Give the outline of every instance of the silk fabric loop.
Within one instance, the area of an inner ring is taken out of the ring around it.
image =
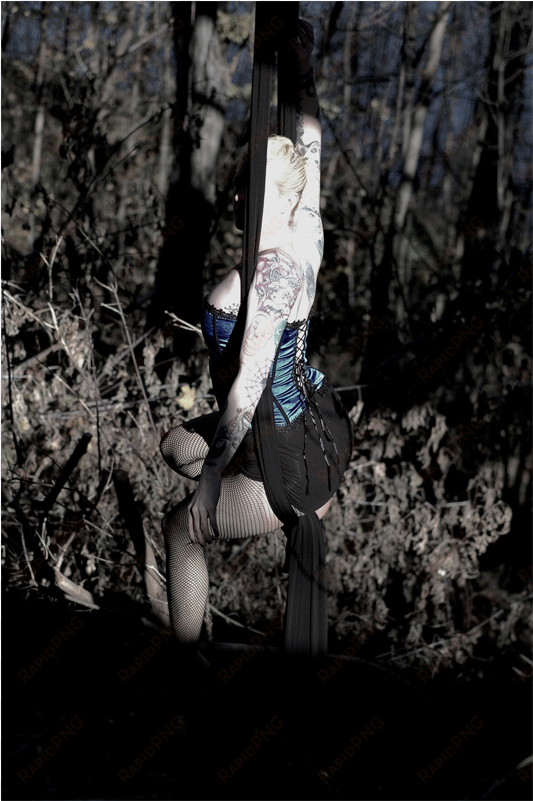
[[[284,522],[282,529],[287,538],[286,552],[283,571],[289,574],[285,623],[284,651],[287,656],[301,658],[320,659],[327,654],[327,602],[325,548],[322,523],[312,509],[302,510],[303,514],[299,516],[295,513],[286,492],[277,450],[270,377],[252,422],[254,442],[268,500],[276,516]],[[259,430],[256,421],[257,411],[261,416],[261,426]]]
[[[273,407],[272,381],[270,377],[258,403],[252,422],[254,444],[268,501],[275,514],[284,524],[282,529],[287,538],[286,553],[283,571],[289,574],[285,623],[284,650],[286,655],[296,658],[320,659],[327,654],[327,602],[325,548],[322,523],[312,509],[300,509],[301,517],[294,512],[284,485],[276,443]],[[256,2],[255,43],[252,83],[249,164],[243,243],[243,263],[241,287],[241,304],[234,330],[211,375],[215,394],[221,409],[239,367],[239,354],[245,326],[248,294],[254,278],[261,229],[266,172],[266,161],[275,48],[280,42],[273,37],[271,43],[260,33],[274,29],[284,36],[290,36],[290,25],[298,19],[298,3]],[[278,86],[283,83],[283,89],[279,92],[278,132],[296,142],[296,63],[287,71],[287,62],[290,58],[286,49],[278,60]],[[286,84],[292,78],[294,86]]]

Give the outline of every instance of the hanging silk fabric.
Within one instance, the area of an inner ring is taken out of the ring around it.
[[[254,63],[252,81],[248,184],[246,193],[241,294],[241,305],[235,327],[211,377],[220,409],[238,371],[240,350],[246,319],[248,294],[255,274],[262,220],[273,73],[276,49],[278,49],[278,133],[296,142],[296,59],[288,43],[280,44],[293,30],[298,18],[298,2],[255,2]],[[252,423],[255,448],[268,501],[277,517],[283,521],[283,531],[287,538],[286,555],[283,571],[289,574],[284,646],[285,654],[294,657],[320,658],[327,654],[327,606],[325,550],[322,523],[313,511],[313,499],[309,498],[309,509],[302,509],[299,517],[294,511],[286,492],[277,449],[271,382],[270,378],[257,406]]]

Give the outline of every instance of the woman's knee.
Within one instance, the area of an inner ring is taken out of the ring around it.
[[[166,464],[175,472],[185,478],[199,480],[205,457],[204,448],[199,448],[196,443],[191,442],[191,437],[182,424],[165,432],[160,441],[160,452]]]
[[[186,497],[168,511],[164,516],[161,523],[161,527],[164,539],[168,543],[169,538],[186,530],[188,535],[188,506],[195,493],[189,493]]]
[[[174,427],[165,432],[161,438],[159,445],[160,453],[166,462],[169,455],[173,455],[174,448],[170,446],[169,437],[174,434],[184,427],[181,424],[180,426]]]

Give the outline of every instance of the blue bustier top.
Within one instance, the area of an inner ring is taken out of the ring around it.
[[[322,385],[325,377],[322,373],[307,364],[306,349],[309,319],[286,324],[281,340],[277,362],[273,363],[269,374],[273,376],[272,389],[274,400],[274,417],[276,426],[288,425],[298,418],[307,407],[306,394],[311,394]],[[217,309],[209,303],[205,297],[203,306],[202,331],[210,352],[210,367],[214,363],[226,345],[235,325],[237,315],[230,312]]]

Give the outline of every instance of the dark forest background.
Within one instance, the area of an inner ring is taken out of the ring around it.
[[[532,27],[530,2],[302,2],[299,15],[314,25],[315,73],[322,114],[322,206],[325,246],[308,346],[308,358],[341,393],[354,425],[354,456],[325,521],[328,570],[329,653],[341,654],[356,636],[359,656],[413,675],[423,689],[443,680],[456,686],[492,676],[507,688],[531,689],[531,498]],[[241,235],[232,224],[231,187],[235,159],[248,116],[253,48],[253,3],[217,2],[4,2],[2,6],[2,438],[4,611],[38,630],[41,644],[25,644],[8,680],[25,692],[19,671],[29,670],[62,623],[76,614],[87,623],[80,644],[100,635],[121,649],[168,625],[161,519],[195,484],[172,474],[158,454],[159,439],[168,428],[216,408],[199,324],[201,297],[240,259]],[[253,636],[280,646],[283,632],[264,633],[284,612],[287,579],[282,570],[285,537],[278,531],[267,537],[217,544],[207,550],[211,587],[203,640],[248,643]],[[16,778],[12,797],[36,791]],[[514,754],[516,765],[530,753]]]

